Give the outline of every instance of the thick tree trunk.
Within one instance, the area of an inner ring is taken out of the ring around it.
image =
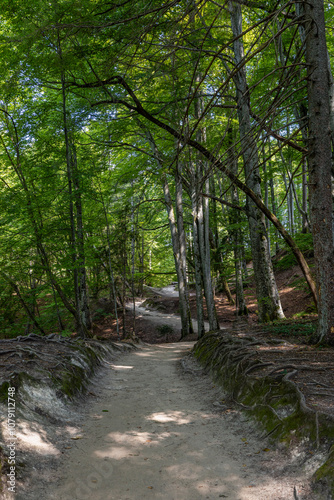
[[[258,316],[260,322],[272,321],[279,318],[284,318],[284,316],[276,284],[269,252],[268,240],[264,216],[251,199],[247,197],[247,205],[254,273],[258,306]],[[249,94],[246,79],[245,67],[241,66],[239,71],[235,73],[234,80],[236,86],[239,124],[239,128],[246,180],[246,185],[261,198],[261,193],[257,147],[251,131]],[[242,37],[242,23],[241,8],[239,4],[229,1],[229,5],[232,29],[235,40],[233,44],[235,63],[239,66],[244,56]]]
[[[324,7],[323,0],[310,0],[304,3],[307,26],[306,35],[306,59],[308,70],[309,133],[308,143],[309,153],[309,189],[311,220],[315,256],[316,282],[318,297],[318,305],[319,323],[317,335],[317,341],[334,345],[334,258],[333,223],[331,183],[331,126],[329,89],[330,81],[328,71],[327,50],[325,32]]]

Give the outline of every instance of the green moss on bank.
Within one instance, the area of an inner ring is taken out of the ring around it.
[[[266,375],[265,364],[256,357],[256,353],[248,348],[249,340],[234,337],[224,332],[219,331],[208,333],[197,342],[193,349],[193,355],[200,363],[229,394],[236,402],[242,405],[245,411],[259,422],[270,438],[284,443],[288,446],[300,442],[307,442],[309,449],[318,449],[319,445],[326,446],[334,441],[334,421],[329,415],[317,413],[307,407],[303,396],[294,383],[290,381],[286,372],[276,372],[271,375]],[[326,486],[334,495],[334,446],[326,462],[320,467],[314,476],[314,484],[326,482]]]

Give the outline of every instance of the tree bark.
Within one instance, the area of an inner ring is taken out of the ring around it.
[[[232,209],[230,217],[234,228],[232,233],[234,249],[235,271],[236,297],[236,312],[237,316],[249,315],[245,300],[242,276],[242,263],[243,259],[242,250],[242,243],[243,239],[240,227],[240,215],[238,211]],[[233,143],[232,130],[230,131],[231,137],[231,146],[230,167],[235,176],[238,174],[238,162],[232,145]],[[231,200],[234,205],[239,205],[239,197],[237,187],[233,184],[231,187]]]
[[[255,282],[258,305],[258,316],[260,322],[272,321],[279,318],[284,318],[284,316],[273,271],[269,250],[268,240],[264,217],[252,200],[247,197],[247,209],[249,224]],[[239,128],[246,181],[246,185],[261,198],[261,191],[258,161],[258,153],[256,144],[251,130],[249,92],[246,80],[245,68],[241,65],[239,71],[235,73],[234,81],[236,88],[239,124]],[[229,7],[234,40],[233,47],[236,65],[240,65],[244,56],[242,37],[242,18],[240,5],[229,0]]]
[[[197,214],[198,210],[197,203],[198,199],[197,194],[195,179],[192,178],[191,188],[191,197],[193,220],[193,249],[194,257],[195,277],[196,295],[197,317],[198,338],[200,338],[205,334],[204,321],[203,301],[202,296],[202,271],[201,256],[199,244],[198,225]]]
[[[309,155],[309,193],[312,231],[314,244],[316,280],[319,308],[318,306],[319,321],[316,341],[334,345],[334,258],[333,223],[331,183],[331,126],[328,65],[325,31],[324,5],[322,0],[309,0],[304,2],[306,21],[308,25],[306,33],[306,59],[308,70],[309,133],[308,141]]]
[[[219,326],[215,306],[211,270],[210,240],[209,237],[209,200],[206,196],[203,200],[200,187],[203,178],[206,176],[204,188],[205,194],[209,194],[209,180],[207,176],[207,163],[201,155],[197,153],[195,163],[191,165],[192,179],[193,188],[196,192],[196,202],[193,206],[193,213],[197,226],[199,247],[205,298],[210,330],[218,330]],[[194,117],[199,120],[202,113],[202,99],[200,95],[196,95],[194,99]],[[205,129],[197,129],[197,136],[198,140],[205,139]],[[199,77],[197,74],[195,81],[199,81]]]
[[[68,127],[68,121],[66,101],[65,76],[63,71],[61,75],[62,97],[63,125],[66,154],[67,175],[68,183],[69,205],[70,235],[71,254],[73,269],[73,277],[76,312],[76,327],[78,334],[84,338],[88,335],[91,324],[86,283],[86,276],[84,250],[83,235],[82,214],[81,195],[80,193],[75,149],[70,140],[70,135]],[[76,218],[74,212],[74,202],[76,210]],[[59,55],[61,60],[61,51],[59,47]]]
[[[186,236],[184,227],[183,208],[183,197],[182,174],[182,164],[178,160],[175,173],[176,197],[176,216],[180,258],[180,272],[179,293],[179,297],[183,296],[184,307],[186,311],[187,318],[187,322],[185,322],[185,328],[182,328],[182,337],[193,333],[193,330],[191,314],[189,298],[189,291],[187,275],[186,240]]]

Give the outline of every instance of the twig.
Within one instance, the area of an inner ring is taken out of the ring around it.
[[[268,438],[271,434],[275,432],[275,431],[281,424],[282,423],[278,423],[271,431],[264,436],[264,439]]]

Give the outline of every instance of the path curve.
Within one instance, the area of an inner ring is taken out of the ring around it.
[[[277,452],[268,449],[265,442],[256,437],[253,426],[235,409],[220,405],[222,395],[207,376],[198,376],[181,372],[180,359],[192,347],[192,343],[176,343],[145,346],[114,361],[99,380],[100,389],[89,403],[84,425],[77,433],[78,439],[70,441],[71,449],[67,449],[62,456],[62,463],[57,473],[57,482],[47,486],[41,498],[48,500],[192,500],[226,498],[230,500],[292,500],[294,484],[300,492],[302,488],[301,478],[295,472],[283,473]]]

